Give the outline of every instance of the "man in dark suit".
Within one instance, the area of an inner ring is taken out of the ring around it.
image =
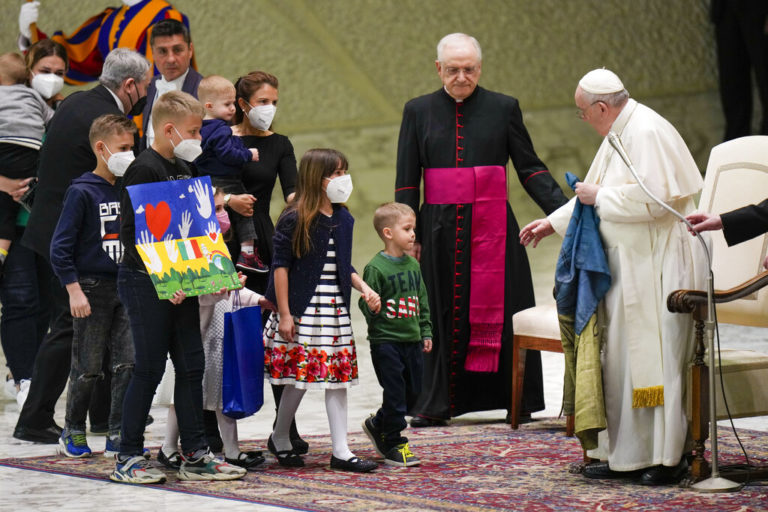
[[[724,137],[726,141],[751,134],[753,107],[753,74],[761,105],[760,111],[762,116],[758,133],[768,136],[768,0],[711,0],[711,18],[715,25],[719,74],[720,95],[726,124]]]
[[[768,232],[768,198],[757,205],[750,205],[718,215],[706,213],[695,213],[685,217],[693,226],[695,231],[698,232],[722,229],[726,242],[730,246],[746,241]],[[768,256],[766,256],[762,266],[768,270]]]
[[[65,192],[71,180],[97,167],[89,141],[89,132],[92,121],[103,114],[137,114],[141,112],[152,75],[149,62],[140,53],[123,48],[111,51],[105,60],[98,86],[88,91],[74,93],[64,100],[51,120],[45,141],[41,149],[36,196],[22,243],[49,261],[50,242],[59,217]],[[53,418],[55,404],[64,389],[70,368],[71,348],[73,330],[68,295],[54,276],[51,283],[52,303],[50,330],[41,344],[35,362],[29,394],[22,409],[13,435],[18,439],[51,444],[58,442],[60,428],[55,425]]]
[[[154,135],[151,123],[151,110],[157,97],[171,90],[180,90],[197,97],[198,86],[203,77],[191,66],[194,50],[191,40],[189,30],[183,23],[173,19],[166,19],[154,25],[150,39],[150,45],[155,65],[160,74],[155,76],[150,83],[147,94],[147,102],[143,111],[142,124],[142,136],[140,146],[141,152],[151,145]]]

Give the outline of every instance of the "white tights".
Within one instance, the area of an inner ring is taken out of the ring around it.
[[[344,387],[340,389],[325,389],[325,402],[331,436],[333,456],[346,461],[354,456],[347,445],[347,391]],[[287,450],[291,449],[289,430],[297,410],[306,390],[297,388],[291,385],[286,385],[282,394],[272,438],[274,444],[277,451]]]

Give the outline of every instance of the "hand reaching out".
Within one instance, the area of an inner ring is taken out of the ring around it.
[[[188,238],[189,231],[191,227],[192,223],[191,214],[187,209],[182,214],[182,223],[178,225],[181,237],[182,238]]]
[[[197,202],[197,210],[200,216],[205,219],[209,218],[211,216],[212,208],[209,193],[208,185],[197,180],[194,184],[194,191]]]
[[[176,241],[172,239],[172,237],[169,233],[164,239],[164,243],[166,252],[170,261],[174,263],[178,260],[179,253],[178,249],[176,245]]]
[[[180,289],[175,292],[174,293],[172,297],[168,299],[172,304],[177,305],[181,304],[187,296],[183,290]]]
[[[146,231],[142,231],[140,235],[138,246],[145,254],[149,261],[149,269],[154,273],[159,273],[162,269],[163,265],[156,250],[151,241],[151,235]]]

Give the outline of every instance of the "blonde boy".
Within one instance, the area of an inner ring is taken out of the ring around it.
[[[431,352],[432,343],[428,300],[418,261],[405,253],[412,250],[415,239],[415,214],[409,206],[401,203],[386,203],[379,207],[374,214],[373,224],[384,245],[384,250],[378,253],[365,267],[363,279],[381,298],[381,307],[375,311],[370,310],[362,298],[358,304],[368,322],[368,336],[371,346],[373,364],[379,382],[384,390],[382,407],[363,422],[363,428],[380,456],[384,457],[386,464],[398,466],[414,466],[421,463],[409,449],[408,439],[400,434],[407,424],[405,418],[420,393],[423,369],[423,352]]]
[[[94,387],[103,376],[101,367],[106,352],[110,354],[111,384],[111,407],[105,453],[115,453],[119,445],[123,397],[131,376],[134,359],[128,316],[118,296],[117,285],[118,264],[122,258],[122,245],[119,239],[120,196],[116,181],[124,172],[133,159],[132,149],[136,125],[124,115],[107,114],[94,119],[89,132],[90,145],[96,157],[96,168],[73,180],[66,193],[60,217],[51,241],[50,258],[52,268],[69,295],[70,310],[73,318],[72,361],[67,398],[65,425],[59,440],[61,453],[69,457],[88,457],[92,454],[85,436],[85,422]]]
[[[135,243],[135,210],[140,205],[133,205],[125,187],[137,184],[192,178],[194,173],[187,164],[200,154],[200,129],[205,112],[201,103],[187,93],[172,91],[159,97],[152,108],[152,120],[155,136],[151,146],[139,155],[126,172],[121,205],[122,216],[121,237],[125,245],[124,258],[118,275],[118,291],[130,319],[136,361],[132,378],[124,398],[120,452],[118,456],[115,471],[109,476],[113,481],[139,484],[163,482],[166,475],[150,466],[143,456],[143,431],[155,391],[165,370],[166,359],[169,353],[175,368],[175,404],[181,437],[182,461],[178,476],[181,480],[229,480],[244,477],[245,470],[214,457],[207,445],[202,418],[202,382],[204,358],[200,332],[199,307],[197,297],[186,298],[181,292],[169,300],[160,300],[138,254]]]

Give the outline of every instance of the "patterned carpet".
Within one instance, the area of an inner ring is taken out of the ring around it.
[[[538,421],[513,431],[503,423],[459,423],[443,428],[408,430],[412,449],[422,460],[422,466],[414,468],[397,468],[383,465],[373,473],[361,475],[332,471],[329,467],[330,449],[328,437],[309,437],[311,451],[306,457],[307,467],[297,470],[280,468],[270,456],[262,470],[249,473],[245,479],[234,482],[181,482],[170,472],[167,484],[155,487],[159,490],[190,493],[313,511],[466,511],[473,510],[566,511],[584,510],[599,511],[648,511],[685,510],[726,512],[768,510],[768,487],[750,486],[731,494],[701,494],[677,487],[650,488],[622,481],[592,481],[568,472],[569,465],[581,459],[581,450],[575,439],[564,438],[564,424],[554,421]],[[0,465],[95,479],[105,479],[114,462],[101,456],[81,460],[49,456],[0,460]],[[768,464],[768,433],[741,430],[739,434],[755,462]],[[732,434],[720,429],[721,465],[741,463],[740,451]],[[371,457],[375,455],[363,433],[350,434],[350,447],[361,456]],[[242,442],[243,448],[264,449],[264,440],[256,442]]]

